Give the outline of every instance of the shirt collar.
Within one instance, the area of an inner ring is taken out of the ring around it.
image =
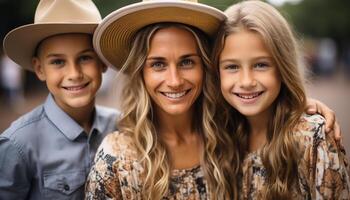
[[[92,133],[93,130],[96,129],[98,134],[101,134],[104,130],[105,124],[104,126],[103,120],[103,116],[101,115],[102,113],[98,107],[99,106],[95,106],[94,118],[92,128],[90,132]]]
[[[48,117],[53,123],[65,136],[71,140],[75,140],[80,134],[84,132],[84,129],[74,120],[57,105],[52,95],[50,94],[49,94],[44,105],[44,108],[46,113]]]

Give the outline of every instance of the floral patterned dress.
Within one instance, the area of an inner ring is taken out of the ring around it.
[[[137,159],[137,152],[133,144],[131,137],[122,133],[115,132],[106,136],[98,150],[95,159],[95,163],[91,170],[86,183],[86,199],[94,199],[98,200],[113,199],[128,199],[135,200],[141,199],[141,195],[144,177],[144,169],[142,165]],[[195,200],[199,200],[209,199],[207,184],[204,178],[203,172],[200,166],[198,166],[190,169],[174,170],[172,172],[168,194],[162,199],[169,200],[184,199]]]
[[[292,199],[350,199],[349,164],[345,155],[345,151],[343,147],[335,142],[331,135],[325,135],[324,128],[325,121],[320,115],[303,115],[295,133],[296,140],[298,141],[303,155],[300,159],[298,165],[298,186],[294,188],[290,188],[292,195]],[[262,164],[260,154],[260,150],[250,153],[246,156],[243,162],[243,176],[240,187],[240,199],[262,199],[264,187],[266,179],[266,170]]]

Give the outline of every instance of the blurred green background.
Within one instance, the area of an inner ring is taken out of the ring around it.
[[[341,126],[343,135],[343,143],[349,155],[350,153],[350,106],[349,106],[350,94],[350,0],[269,0],[267,1],[278,8],[291,24],[295,30],[299,39],[305,58],[305,69],[310,72],[308,78],[307,91],[309,96],[320,100],[325,103],[336,112],[337,119]],[[33,73],[27,72],[22,70],[19,92],[15,97],[9,97],[6,86],[7,81],[0,76],[0,97],[0,133],[8,127],[12,121],[24,113],[29,111],[36,106],[45,100],[47,93],[45,85],[37,80]],[[1,42],[8,31],[16,27],[33,22],[35,9],[40,0],[0,0],[0,22],[1,26],[0,31]],[[119,95],[122,84],[115,77],[115,72],[108,72],[104,79],[104,83],[96,101],[101,104],[118,108],[119,104]],[[132,3],[139,2],[134,0],[93,0],[100,10],[103,17],[115,10],[121,7]],[[199,2],[213,6],[221,10],[225,10],[230,5],[239,1],[229,0],[199,0]],[[0,75],[4,74],[3,70],[5,66],[0,66]],[[3,53],[1,47],[0,55]]]
[[[308,36],[319,37],[327,36],[335,39],[339,44],[344,43],[350,43],[350,0],[300,0],[298,1],[290,1],[298,3],[289,3],[288,1],[281,6],[279,8],[295,27],[298,32]],[[11,29],[20,25],[32,22],[35,10],[38,0],[0,0],[1,27],[0,38],[1,38]],[[102,16],[104,16],[116,9],[132,3],[139,2],[134,0],[94,0],[95,3],[101,12]],[[215,7],[224,11],[229,5],[239,1],[227,0],[200,0],[201,3],[207,4]],[[270,2],[280,2],[271,0]]]

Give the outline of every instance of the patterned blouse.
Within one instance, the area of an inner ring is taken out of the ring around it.
[[[115,132],[106,136],[98,150],[95,159],[95,163],[91,170],[86,183],[86,199],[94,199],[98,200],[113,199],[126,199],[137,200],[141,199],[142,188],[144,177],[144,169],[142,165],[137,159],[137,152],[133,144],[131,137],[122,133]],[[200,166],[198,166],[190,169],[174,170],[172,172],[168,194],[163,198],[164,200],[187,199],[192,200],[209,199],[207,184]]]
[[[345,154],[344,148],[333,140],[332,136],[325,135],[324,126],[324,119],[318,115],[303,115],[297,130],[295,136],[300,145],[303,155],[299,161],[298,168],[298,183],[296,188],[290,188],[292,195],[292,199],[350,199],[349,164]],[[264,188],[266,177],[266,170],[262,164],[260,154],[260,150],[250,153],[246,156],[243,162],[243,176],[240,188],[240,199],[262,199],[262,192]]]

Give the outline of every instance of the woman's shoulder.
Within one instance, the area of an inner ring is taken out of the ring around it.
[[[105,153],[103,154],[108,154],[114,157],[126,157],[131,158],[135,157],[136,159],[136,151],[134,143],[133,145],[133,140],[131,136],[128,134],[123,132],[115,131],[115,132],[107,134],[105,138],[103,140],[99,148],[99,152],[103,151]]]

